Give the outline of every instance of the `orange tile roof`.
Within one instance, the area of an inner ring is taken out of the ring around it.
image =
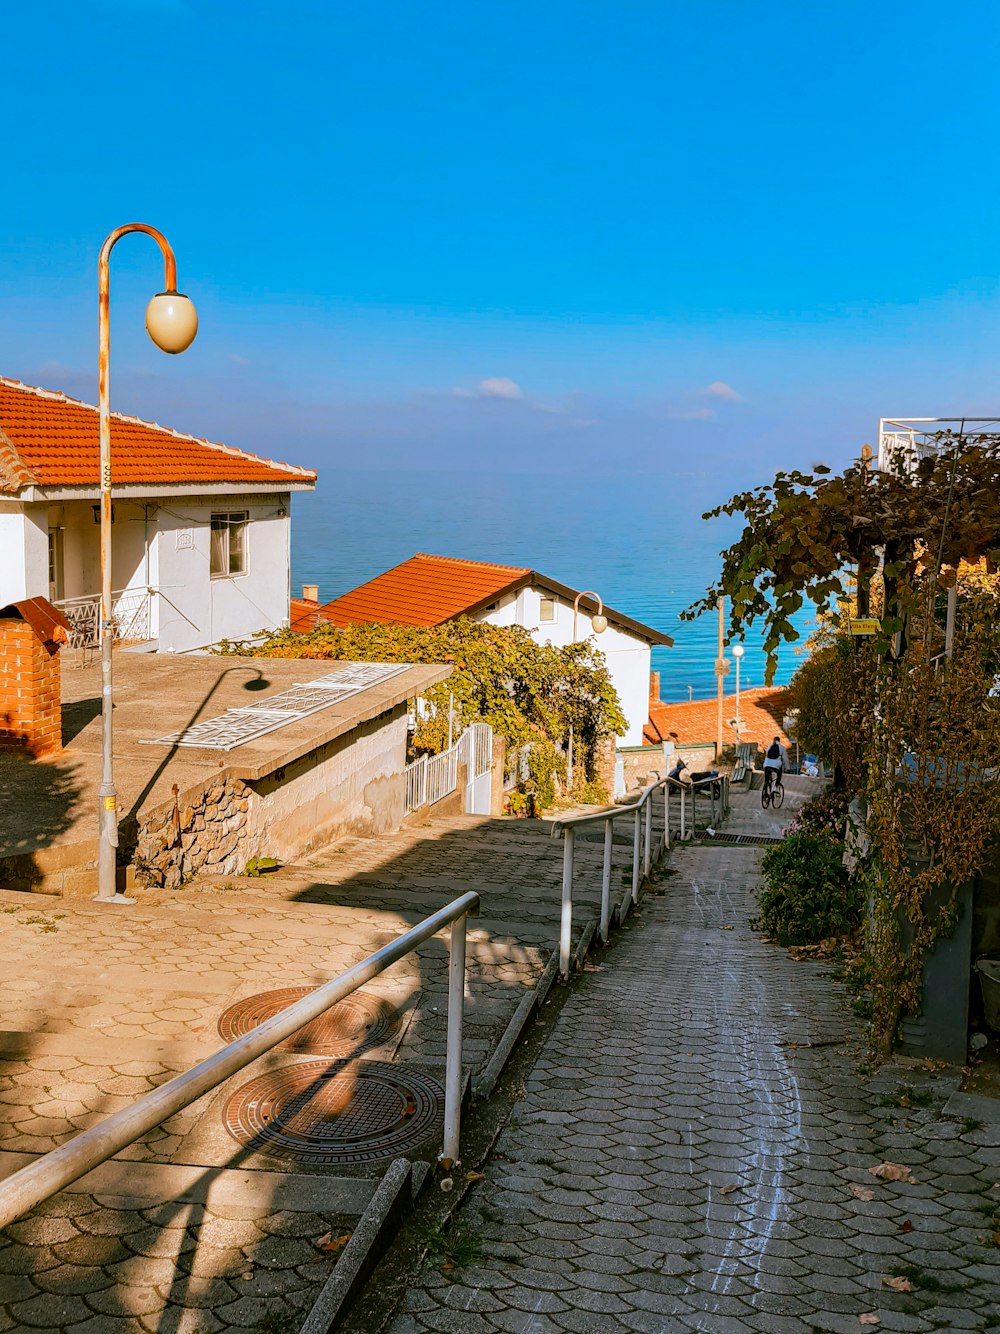
[[[292,630],[298,632],[304,632],[316,628],[325,618],[322,614],[321,604],[317,601],[292,596],[290,600],[290,612],[289,625]]]
[[[572,603],[578,592],[530,568],[419,553],[320,608],[319,618],[341,626],[353,623],[386,622],[430,627],[462,615],[474,615],[488,607],[502,595],[532,584]],[[652,643],[672,645],[673,639],[605,605],[604,613],[612,623]],[[587,612],[596,611],[597,601],[588,596],[580,604]]]
[[[99,426],[97,409],[65,395],[0,377],[0,492],[14,493],[28,486],[97,488],[99,481]],[[222,444],[211,442],[114,412],[111,427],[113,481],[117,485],[151,485],[173,483],[270,483],[276,486],[311,484],[317,473],[294,465],[274,462]]]
[[[644,743],[659,745],[662,740],[675,739],[680,745],[715,741],[717,730],[717,703],[716,699],[687,701],[670,704],[651,698],[649,707],[650,717],[643,731]],[[756,742],[765,748],[777,734],[786,747],[789,743],[782,726],[783,715],[791,701],[788,689],[763,687],[740,692],[741,712],[744,725],[741,735],[741,741]],[[735,717],[735,695],[724,696],[723,721],[724,744],[735,744],[736,736],[728,721]]]
[[[340,625],[369,622],[390,622],[420,626],[438,625],[457,616],[480,609],[532,572],[525,568],[417,553],[413,557],[323,606],[323,618]]]

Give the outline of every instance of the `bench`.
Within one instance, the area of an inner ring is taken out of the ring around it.
[[[755,765],[757,746],[756,742],[739,744],[736,753],[736,760],[730,781],[734,784],[740,783],[749,778],[749,784],[752,785],[752,776]]]

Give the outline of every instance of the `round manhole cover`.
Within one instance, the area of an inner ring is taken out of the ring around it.
[[[399,1015],[388,1002],[360,993],[354,993],[281,1043],[277,1049],[300,1053],[342,1057],[353,1056],[385,1042],[400,1027]],[[243,1036],[257,1026],[310,993],[314,988],[298,987],[261,993],[238,1002],[225,1011],[219,1022],[219,1031],[224,1040],[231,1041]]]
[[[226,1130],[239,1142],[256,1151],[312,1164],[334,1165],[372,1161],[411,1151],[435,1134],[440,1135],[443,1124],[443,1089],[434,1079],[418,1072],[379,1062],[362,1062],[344,1071],[323,1061],[303,1063],[261,1076],[246,1084],[228,1099],[223,1115]]]

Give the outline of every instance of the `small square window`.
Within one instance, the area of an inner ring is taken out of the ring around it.
[[[247,541],[248,511],[212,513],[211,520],[210,574],[214,579],[246,574],[247,570]]]
[[[554,622],[556,618],[556,604],[554,598],[544,597],[540,597],[539,618],[541,622]]]

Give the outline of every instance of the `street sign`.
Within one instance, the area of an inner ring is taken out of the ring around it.
[[[730,664],[728,660],[723,657],[715,660],[715,675],[720,678],[729,674],[730,670]]]
[[[877,618],[850,618],[850,632],[852,636],[871,636],[877,634],[881,625]]]

